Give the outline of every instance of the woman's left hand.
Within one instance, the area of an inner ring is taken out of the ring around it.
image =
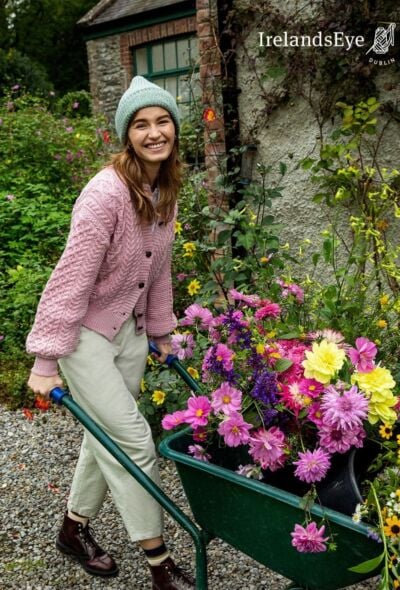
[[[172,346],[170,342],[169,343],[159,344],[157,346],[161,354],[156,356],[157,360],[161,363],[164,363],[166,360],[168,355],[172,354]]]

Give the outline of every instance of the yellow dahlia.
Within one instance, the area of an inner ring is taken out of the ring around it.
[[[389,370],[383,367],[378,366],[368,373],[362,373],[358,372],[353,375],[352,379],[352,383],[357,383],[360,389],[365,392],[371,394],[393,389],[396,384]]]
[[[345,352],[341,349],[333,342],[329,342],[323,339],[320,343],[314,342],[312,347],[312,351],[305,351],[306,360],[304,360],[302,364],[305,369],[304,377],[314,379],[319,382],[325,384],[329,383],[332,378],[342,367],[345,359]]]

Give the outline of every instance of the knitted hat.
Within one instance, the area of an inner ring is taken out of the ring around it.
[[[150,82],[141,76],[137,76],[132,79],[130,86],[121,97],[115,115],[115,124],[117,135],[123,144],[125,140],[129,122],[134,114],[139,110],[146,107],[155,106],[161,107],[168,111],[174,121],[176,129],[176,135],[179,135],[179,122],[180,116],[178,107],[175,100],[171,94],[157,85]]]

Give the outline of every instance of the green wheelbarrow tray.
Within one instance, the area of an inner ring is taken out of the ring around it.
[[[350,517],[331,509],[314,506],[310,512],[318,519],[324,516],[329,520],[329,532],[333,534],[337,547],[337,551],[312,554],[299,553],[292,547],[290,534],[296,523],[302,523],[304,515],[300,497],[267,484],[241,476],[231,470],[216,464],[197,460],[187,454],[187,448],[193,441],[187,429],[164,439],[160,445],[160,452],[166,457],[174,461],[196,522],[210,536],[219,538],[276,572],[293,581],[292,588],[303,588],[309,590],[336,590],[359,582],[379,573],[358,574],[348,569],[377,556],[380,552],[379,545],[367,535],[368,528],[363,524],[355,524]],[[223,464],[223,457],[213,454],[213,461]],[[223,455],[224,449],[214,449]]]

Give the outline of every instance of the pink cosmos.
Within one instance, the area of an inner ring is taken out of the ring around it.
[[[309,420],[318,426],[321,426],[323,422],[321,407],[321,406],[320,402],[313,402],[309,407],[307,416]]]
[[[255,312],[254,316],[257,320],[261,320],[267,317],[278,318],[281,312],[281,307],[277,304],[266,300],[262,302],[262,306]]]
[[[210,364],[213,360],[221,363],[224,370],[229,371],[233,369],[233,361],[234,353],[229,347],[221,343],[219,343],[209,349],[204,357],[203,366],[202,365],[203,370],[207,370]]]
[[[363,394],[359,392],[356,386],[352,386],[349,390],[342,393],[337,392],[333,386],[328,386],[322,399],[321,403],[321,407],[324,423],[331,427],[338,428],[345,430],[360,427],[363,421],[367,418],[368,412],[368,401]]]
[[[188,408],[185,413],[185,422],[189,423],[192,427],[196,428],[197,427],[206,426],[208,421],[208,416],[211,411],[211,404],[207,396],[194,396],[189,399],[187,404]]]
[[[279,279],[276,282],[281,286],[282,290],[282,297],[286,298],[290,295],[293,295],[298,303],[304,303],[304,290],[296,284],[292,283],[285,283],[283,280]]]
[[[355,367],[357,371],[365,373],[371,372],[375,366],[374,360],[377,353],[377,349],[376,345],[365,337],[358,337],[355,342],[356,348],[350,348],[348,352],[350,360]]]
[[[295,472],[295,476],[301,480],[310,483],[316,482],[322,480],[326,475],[331,463],[329,454],[321,448],[318,448],[312,451],[308,450],[304,452],[298,452],[299,460],[292,463],[297,466]]]
[[[323,384],[319,383],[313,379],[302,378],[299,382],[299,390],[302,394],[307,396],[311,398],[317,398],[323,392],[324,388]]]
[[[193,429],[192,437],[195,442],[205,442],[207,438],[207,430],[203,427],[198,427]]]
[[[181,326],[195,325],[199,327],[199,329],[208,329],[213,319],[212,313],[208,309],[201,306],[195,303],[191,305],[184,311],[185,317],[179,321]]]
[[[241,414],[232,414],[222,421],[218,428],[218,432],[224,439],[227,446],[232,447],[236,447],[242,444],[248,443],[250,438],[249,431],[252,427],[252,425],[245,422]]]
[[[186,411],[184,410],[178,410],[171,414],[167,414],[162,420],[162,427],[166,430],[170,430],[186,422],[185,421]]]
[[[296,524],[293,532],[291,532],[292,540],[292,546],[302,553],[317,553],[327,551],[326,542],[328,541],[328,537],[324,537],[325,530],[325,526],[321,526],[318,530],[316,522],[310,522],[305,528],[298,524]]]
[[[177,356],[181,360],[193,357],[193,351],[195,346],[195,342],[192,334],[173,334],[171,338],[172,353]]]
[[[229,290],[229,294],[233,300],[242,302],[249,306],[250,307],[256,307],[259,303],[261,298],[257,295],[247,295],[238,291],[237,290],[233,288]]]
[[[319,428],[318,434],[320,446],[324,448],[329,454],[338,453],[345,453],[353,446],[362,448],[363,442],[362,442],[366,435],[365,430],[361,427],[348,430],[344,430],[339,428],[334,428],[324,423]]]
[[[234,412],[239,412],[241,408],[242,392],[233,387],[228,382],[223,382],[220,387],[213,392],[211,405],[215,413],[222,412],[226,415],[230,415]]]
[[[263,469],[269,468],[272,472],[283,466],[286,456],[285,452],[286,446],[284,434],[278,427],[274,426],[266,430],[262,428],[251,436],[249,446],[249,453],[255,461],[259,463]]]
[[[205,450],[201,445],[196,444],[194,445],[190,445],[188,448],[188,452],[193,455],[194,458],[201,461],[207,462],[211,459],[211,455],[206,452],[206,448]]]

